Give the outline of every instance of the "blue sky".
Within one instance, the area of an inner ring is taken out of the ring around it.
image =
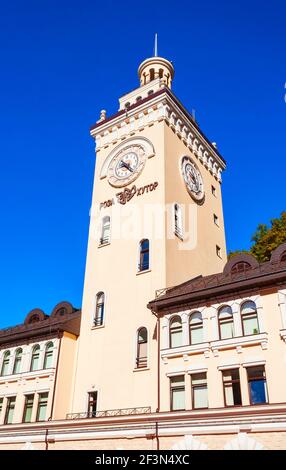
[[[20,322],[33,307],[41,307],[48,313],[59,300],[69,300],[78,307],[81,303],[94,163],[94,144],[89,135],[89,128],[98,118],[100,109],[105,108],[109,115],[118,110],[118,97],[137,86],[137,67],[141,61],[152,54],[154,32],[159,33],[159,54],[173,61],[176,72],[173,91],[189,110],[195,107],[198,123],[211,141],[215,141],[228,164],[223,180],[224,208],[228,249],[248,248],[251,235],[259,222],[267,222],[285,209],[285,140],[286,106],[284,99],[286,75],[285,48],[286,1],[274,0],[268,6],[262,1],[181,1],[177,3],[167,0],[137,2],[125,1],[120,2],[81,0],[17,1],[1,3],[0,30],[0,78],[1,234],[1,263],[0,267],[1,295],[0,328]]]

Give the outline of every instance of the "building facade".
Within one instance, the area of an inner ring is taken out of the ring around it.
[[[173,64],[162,57],[152,57],[142,62],[138,70],[140,87],[119,98],[119,112],[109,117],[103,109],[98,121],[90,130],[96,144],[96,160],[80,330],[79,313],[72,310],[61,316],[58,305],[49,319],[40,311],[41,320],[34,324],[33,311],[24,324],[3,336],[0,385],[1,422],[0,433],[0,449],[183,449],[282,449],[286,447],[286,387],[285,382],[286,342],[286,244],[275,250],[270,261],[261,265],[250,255],[240,255],[227,261],[224,229],[221,187],[225,162],[214,143],[209,141],[196,122],[171,90],[174,73]],[[24,354],[21,374],[17,373]]]
[[[53,310],[50,316],[46,315],[41,309],[34,309],[27,315],[24,324],[0,330],[0,425],[11,425],[18,423],[44,422],[48,420],[59,419],[64,419],[70,408],[75,369],[76,352],[80,326],[80,311],[75,309],[67,302],[60,302]]]

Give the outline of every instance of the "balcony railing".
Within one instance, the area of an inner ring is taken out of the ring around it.
[[[109,410],[92,412],[72,413],[70,413],[66,415],[66,419],[80,419],[97,418],[110,417],[121,416],[138,415],[151,413],[151,407],[138,407],[134,408],[117,409]]]

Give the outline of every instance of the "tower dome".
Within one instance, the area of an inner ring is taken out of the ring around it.
[[[148,58],[141,63],[138,69],[138,74],[140,82],[140,86],[146,85],[153,80],[160,78],[165,85],[171,88],[172,80],[174,76],[174,68],[171,62],[164,58],[156,56]]]

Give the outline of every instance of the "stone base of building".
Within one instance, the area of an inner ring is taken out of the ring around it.
[[[1,427],[0,436],[0,450],[139,450],[215,450],[286,450],[286,404],[249,407],[238,409],[153,413],[137,416],[124,416],[101,418],[68,420],[40,423],[18,424]]]

